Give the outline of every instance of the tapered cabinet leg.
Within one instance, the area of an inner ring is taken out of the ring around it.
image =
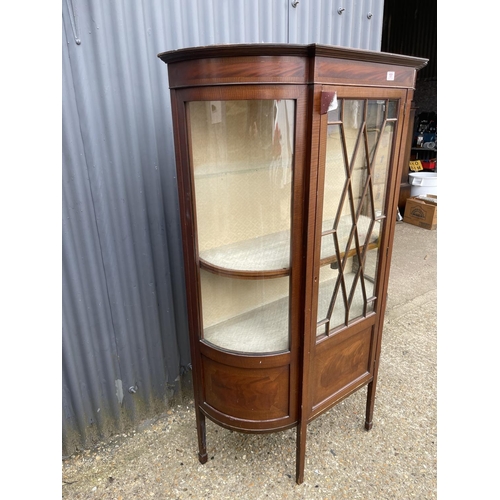
[[[296,461],[296,480],[297,484],[301,484],[304,480],[305,457],[306,443],[307,423],[299,423],[297,430],[297,438]]]
[[[373,381],[368,384],[366,409],[365,428],[367,430],[371,430],[373,426],[373,415],[374,411],[375,393],[375,382]]]
[[[205,421],[206,419],[204,414],[200,411],[197,406],[196,412],[196,416],[198,439],[199,451],[198,456],[200,463],[203,464],[207,462],[206,437],[206,425]]]

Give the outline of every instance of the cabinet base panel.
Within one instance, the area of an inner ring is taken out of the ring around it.
[[[255,426],[256,421],[249,421],[249,426],[245,427],[244,422],[235,419],[234,425],[226,420],[213,415],[212,413],[217,413],[212,409],[208,410],[203,407],[200,410],[210,421],[228,430],[249,434],[265,434],[283,431],[296,427],[298,424],[297,420],[292,421],[288,420],[287,423],[280,424],[275,422],[268,426],[264,426],[262,422],[256,422],[261,426],[259,427]]]

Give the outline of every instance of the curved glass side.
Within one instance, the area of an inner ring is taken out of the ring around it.
[[[201,299],[205,340],[221,348],[242,352],[270,352],[287,350],[289,346],[289,290],[293,148],[294,144],[295,100],[227,100],[223,101],[194,101],[187,103],[188,125],[195,197],[198,255],[200,262]]]

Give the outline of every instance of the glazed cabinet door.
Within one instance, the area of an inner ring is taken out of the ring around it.
[[[385,275],[390,230],[393,225],[394,200],[396,185],[395,177],[401,133],[400,122],[403,116],[406,92],[396,89],[369,89],[334,87],[323,87],[322,100],[320,143],[316,214],[314,268],[311,329],[314,333],[311,337],[313,357],[312,376],[311,411],[317,414],[374,377],[379,316],[388,281],[380,278]]]
[[[296,149],[303,141],[303,125],[297,125],[297,114],[305,112],[305,101],[301,87],[246,86],[241,87],[188,89],[175,92],[177,112],[187,145],[181,173],[188,201],[180,206],[186,213],[186,233],[193,235],[191,252],[185,255],[189,283],[188,288],[194,291],[188,300],[193,354],[199,364],[201,380],[200,404],[207,414],[223,424],[250,429],[289,426],[296,420],[297,353],[300,306],[302,201],[302,160]]]

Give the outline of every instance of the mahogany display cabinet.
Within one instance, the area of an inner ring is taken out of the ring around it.
[[[349,395],[367,386],[366,429],[371,429],[401,172],[417,70],[426,65],[426,59],[322,45],[240,44],[188,48],[161,53],[157,56],[168,65],[183,245],[199,458],[202,463],[207,461],[205,418],[234,431],[261,433],[297,428],[296,480],[300,484],[304,477],[307,424]]]

